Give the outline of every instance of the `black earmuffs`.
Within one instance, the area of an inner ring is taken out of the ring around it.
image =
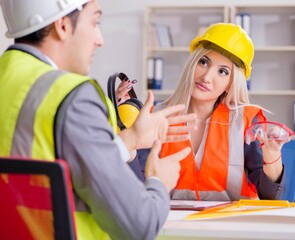
[[[117,124],[120,130],[122,130],[131,126],[137,117],[141,108],[143,107],[143,105],[141,101],[137,99],[136,93],[135,92],[133,88],[133,86],[128,93],[130,97],[131,98],[127,100],[118,106],[117,107],[116,94],[115,95],[116,87],[116,81],[118,77],[121,81],[127,81],[129,80],[127,76],[123,73],[121,72],[119,73],[115,73],[110,76],[108,80],[107,88],[108,96],[111,100],[114,106],[117,118]]]

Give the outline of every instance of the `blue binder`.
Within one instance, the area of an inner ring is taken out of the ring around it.
[[[291,141],[283,145],[282,152],[282,160],[284,165],[284,169],[286,176],[286,191],[284,195],[284,199],[294,202],[295,200],[295,179],[294,175],[295,169],[295,141]]]

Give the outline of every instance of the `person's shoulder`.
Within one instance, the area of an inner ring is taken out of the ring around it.
[[[70,103],[73,104],[81,104],[90,103],[87,105],[99,106],[104,109],[105,109],[105,105],[103,100],[100,95],[95,85],[90,81],[85,81],[74,88],[66,98],[64,102]]]
[[[268,113],[268,110],[267,110],[262,107],[258,105],[253,104],[249,104],[249,105],[244,106],[244,111],[248,114],[253,115],[257,116],[255,115],[260,115],[264,116],[264,113],[262,112],[267,111]]]
[[[78,97],[85,98],[97,98],[102,99],[99,97],[99,93],[96,87],[93,83],[92,81],[86,81],[82,83],[75,88],[76,93]]]
[[[252,104],[248,104],[250,105],[245,105],[244,108],[246,111],[252,111],[250,110],[254,111],[257,111],[262,110],[262,107],[258,105]]]

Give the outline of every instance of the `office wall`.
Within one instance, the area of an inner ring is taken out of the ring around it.
[[[4,20],[2,15],[2,11],[0,11],[0,54],[2,54],[5,49],[12,43],[12,40],[5,37],[6,28]],[[0,1],[1,3],[1,0]]]
[[[174,5],[182,4],[180,5],[203,4],[209,5],[220,4],[258,4],[275,4],[282,5],[295,4],[295,0],[229,0],[225,1],[219,0],[209,0],[205,1],[195,0],[100,0],[103,12],[101,26],[105,42],[104,47],[97,50],[96,56],[92,66],[91,75],[98,80],[105,89],[107,80],[110,74],[114,72],[121,71],[125,72],[130,78],[135,78],[139,80],[135,88],[140,98],[141,81],[140,80],[142,76],[142,66],[143,28],[143,20],[144,8],[149,5],[165,5],[169,4]],[[12,41],[4,37],[3,38],[6,28],[2,17],[2,13],[0,13],[0,53],[2,53]]]
[[[107,79],[109,74],[116,71],[123,71],[132,78],[137,78],[139,81],[136,88],[138,95],[140,95],[140,80],[142,77],[142,56],[143,38],[142,30],[144,8],[148,5],[165,5],[169,4],[173,5],[182,4],[180,5],[203,4],[209,5],[220,4],[272,4],[276,4],[280,5],[285,4],[295,4],[295,0],[286,0],[282,1],[278,0],[229,0],[225,1],[219,0],[209,0],[205,1],[195,0],[130,0],[126,1],[120,0],[99,0],[102,6],[103,12],[102,24],[101,25],[105,40],[105,44],[103,48],[97,51],[97,56],[92,68],[92,75],[97,77],[101,83]]]

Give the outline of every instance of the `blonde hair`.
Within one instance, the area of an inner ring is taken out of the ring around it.
[[[192,93],[194,77],[195,68],[200,59],[207,53],[214,50],[210,49],[206,49],[200,44],[190,55],[182,71],[181,76],[176,89],[172,95],[166,100],[158,105],[156,109],[161,109],[165,107],[174,105],[179,104],[185,104],[186,107],[183,113],[187,113]],[[237,65],[233,64],[233,72],[228,90],[221,95],[217,100],[215,104],[215,107],[221,102],[227,106],[230,110],[234,110],[238,111],[240,107],[252,105],[261,108],[259,105],[250,104],[245,74],[245,70]]]

